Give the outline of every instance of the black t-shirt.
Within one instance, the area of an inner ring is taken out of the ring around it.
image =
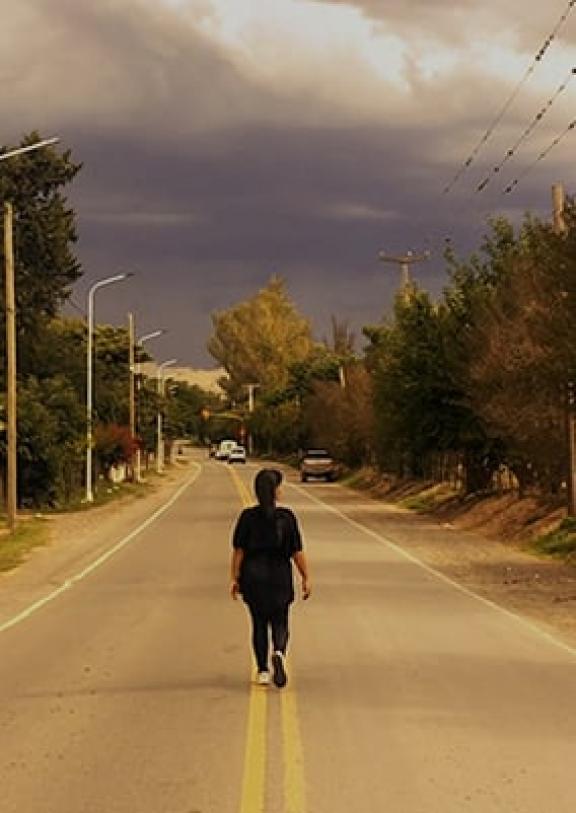
[[[302,549],[302,542],[297,520],[292,511],[286,508],[276,508],[273,517],[267,517],[259,505],[243,510],[237,522],[233,536],[233,547],[245,551],[240,571],[240,590],[245,601],[263,612],[270,612],[293,601],[294,596],[291,559],[294,554]]]

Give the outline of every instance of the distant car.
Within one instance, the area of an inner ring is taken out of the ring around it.
[[[221,441],[215,453],[215,460],[228,460],[229,456],[231,450],[238,445],[236,440],[225,439]]]
[[[246,462],[246,451],[243,446],[237,445],[230,450],[228,457],[228,464],[240,463],[245,464]]]
[[[323,449],[308,449],[302,457],[300,464],[300,477],[302,482],[306,482],[309,478],[320,478],[330,482],[334,481],[338,475],[338,469],[337,465],[329,453]]]

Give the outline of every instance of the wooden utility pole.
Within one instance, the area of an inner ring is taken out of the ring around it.
[[[129,354],[129,413],[130,435],[131,444],[130,451],[130,479],[134,480],[134,455],[133,448],[136,432],[135,386],[135,337],[134,318],[132,313],[128,313]]]
[[[564,189],[561,184],[555,184],[552,188],[553,223],[555,233],[560,235],[566,232],[566,226],[564,218],[565,198]]]
[[[5,264],[5,285],[7,377],[6,386],[7,463],[6,476],[6,509],[8,529],[12,533],[16,526],[17,498],[17,410],[16,367],[16,324],[13,239],[13,209],[11,203],[4,202],[4,242]]]
[[[567,384],[566,397],[566,431],[568,451],[567,502],[568,515],[576,518],[576,415],[575,384],[571,380]],[[552,189],[553,225],[555,233],[560,236],[566,232],[566,226],[564,218],[565,198],[564,189],[561,184],[554,184]]]

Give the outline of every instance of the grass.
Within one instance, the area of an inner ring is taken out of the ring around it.
[[[417,493],[409,495],[398,501],[398,505],[403,508],[419,512],[427,512],[435,510],[444,503],[453,500],[456,494],[453,488],[447,484],[443,483],[428,487]]]
[[[539,553],[568,561],[576,561],[576,518],[568,517],[563,520],[555,530],[538,538],[532,543],[532,547]]]
[[[13,535],[9,535],[7,531],[0,530],[0,573],[13,569],[26,559],[29,552],[34,548],[47,544],[49,537],[49,530],[48,523],[40,518],[20,519]]]
[[[133,483],[128,481],[118,484],[114,484],[105,480],[99,481],[94,491],[94,501],[86,504],[84,492],[79,493],[75,498],[64,504],[52,509],[42,509],[43,513],[67,513],[90,510],[95,507],[106,505],[113,501],[127,497],[144,498],[155,488],[165,475],[164,473],[160,474],[151,469],[142,473],[145,479],[142,483]]]

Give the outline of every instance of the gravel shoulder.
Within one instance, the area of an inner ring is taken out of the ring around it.
[[[379,495],[375,496],[340,485],[310,483],[302,487],[342,511],[352,519],[368,527],[456,582],[505,608],[530,619],[547,632],[576,648],[576,566],[530,553],[522,541],[498,538],[494,531],[494,523],[490,521],[490,512],[494,513],[495,507],[487,508],[486,522],[481,521],[478,510],[462,514],[447,521],[399,507]]]

